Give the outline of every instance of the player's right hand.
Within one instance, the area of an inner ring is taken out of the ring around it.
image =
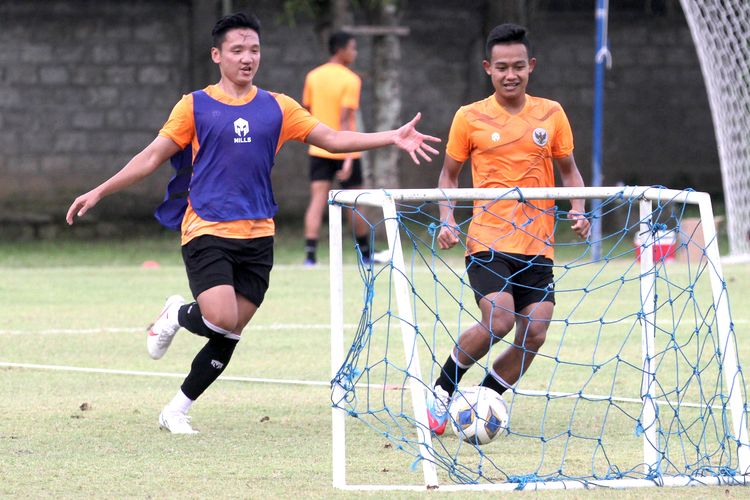
[[[82,217],[87,211],[95,206],[101,200],[101,195],[96,190],[92,190],[76,198],[67,211],[66,220],[69,225],[73,224],[75,216]]]
[[[351,176],[353,171],[353,160],[350,156],[343,161],[342,167],[336,174],[336,178],[340,181],[344,182],[348,180]]]
[[[459,243],[458,230],[455,226],[450,224],[444,223],[441,227],[438,236],[438,242],[439,248],[444,250],[449,249],[453,247]]]

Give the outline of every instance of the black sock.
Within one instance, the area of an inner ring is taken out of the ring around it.
[[[192,303],[181,306],[178,312],[178,321],[179,325],[185,328],[192,333],[204,337],[211,338],[219,336],[224,337],[221,333],[216,332],[208,327],[203,320],[201,311],[197,302]]]
[[[487,374],[480,384],[480,386],[486,387],[493,390],[499,394],[503,394],[508,388],[501,384],[488,372]]]
[[[449,355],[448,358],[441,369],[441,372],[434,385],[439,385],[451,395],[464,375],[468,370],[468,368],[460,368],[453,359],[452,355]]]
[[[316,261],[316,254],[318,239],[306,239],[305,243],[305,247],[306,259],[310,260],[314,262]]]
[[[365,257],[370,257],[370,241],[369,234],[364,236],[357,236],[356,239],[358,245],[361,253]]]
[[[197,354],[192,363],[190,372],[184,381],[181,387],[182,392],[191,400],[195,400],[215,381],[228,365],[238,341],[237,339],[232,339],[217,336],[208,340],[208,341],[201,351]]]

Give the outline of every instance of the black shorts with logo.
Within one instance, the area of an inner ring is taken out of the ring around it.
[[[512,294],[516,313],[531,304],[545,301],[555,303],[554,290],[553,260],[540,255],[533,256],[489,251],[476,253],[466,258],[466,267],[469,280],[474,292],[477,303],[486,295],[498,292],[506,292]]]
[[[322,180],[332,182],[337,172],[342,169],[344,160],[341,160],[310,156],[310,181],[318,181]],[[361,163],[360,159],[354,159],[353,162],[351,176],[346,180],[341,182],[341,187],[345,189],[353,188],[362,186],[363,182]]]
[[[250,239],[241,239],[223,238],[210,235],[204,235],[195,238],[182,247],[182,253],[192,294],[196,297],[205,290],[221,285],[229,285],[234,287],[235,291],[245,297],[257,306],[261,305],[269,285],[270,272],[273,265],[273,251],[274,237],[270,236]]]

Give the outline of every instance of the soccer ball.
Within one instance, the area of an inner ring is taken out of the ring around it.
[[[451,426],[455,434],[466,442],[477,445],[487,444],[503,432],[507,427],[509,419],[507,406],[501,395],[489,388],[480,386],[457,390],[453,397],[450,407]]]

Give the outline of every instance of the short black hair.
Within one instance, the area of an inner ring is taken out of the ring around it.
[[[222,17],[217,21],[212,30],[213,46],[220,49],[227,32],[233,29],[249,28],[255,31],[260,39],[261,27],[259,19],[254,14],[234,13]]]
[[[490,60],[492,49],[495,45],[502,44],[509,44],[520,43],[526,46],[527,52],[530,59],[531,57],[531,47],[526,28],[516,24],[510,23],[506,23],[497,26],[492,29],[488,35],[485,48],[486,52],[486,58]]]
[[[338,51],[338,50],[346,48],[350,40],[354,39],[354,35],[350,33],[342,31],[334,32],[329,38],[328,46],[330,55],[335,55]]]

